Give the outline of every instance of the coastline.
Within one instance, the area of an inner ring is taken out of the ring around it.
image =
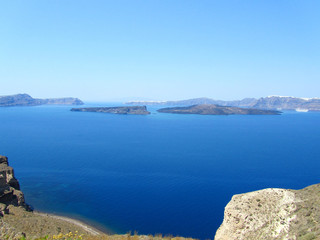
[[[112,233],[105,231],[104,231],[95,227],[90,224],[75,218],[64,216],[54,214],[50,213],[42,212],[35,210],[32,212],[36,215],[45,217],[49,217],[66,222],[77,226],[81,228],[85,231],[94,236],[107,235]]]

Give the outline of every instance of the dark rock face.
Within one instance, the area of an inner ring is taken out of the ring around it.
[[[8,158],[3,156],[0,156],[0,215],[3,215],[7,210],[7,205],[21,206],[27,209],[29,209],[29,207],[25,202],[23,193],[20,190],[20,186],[18,181],[14,176],[14,172],[12,167],[8,166]]]
[[[130,106],[128,107],[100,107],[82,108],[72,108],[71,111],[84,112],[96,112],[105,113],[122,114],[141,115],[146,115],[150,114],[149,110],[148,112],[146,106]]]
[[[211,104],[203,104],[199,105],[194,105],[187,107],[181,107],[163,108],[158,110],[158,112],[167,113],[188,114],[212,115],[236,115],[234,114],[241,115],[278,115],[282,113],[278,111],[277,111],[248,108],[244,108],[232,107],[222,106]]]
[[[76,98],[63,98],[43,99],[36,99],[27,94],[19,94],[15,95],[5,96],[0,96],[0,106],[4,107],[19,106],[34,106],[41,105],[50,104],[75,105],[82,105],[83,103],[80,99]]]

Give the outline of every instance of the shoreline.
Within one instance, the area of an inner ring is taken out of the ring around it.
[[[112,233],[110,232],[104,231],[96,227],[92,226],[92,225],[81,220],[70,217],[43,212],[35,210],[32,212],[36,215],[54,218],[55,219],[67,222],[80,227],[81,228],[85,231],[89,233],[94,236],[104,235],[108,235]]]

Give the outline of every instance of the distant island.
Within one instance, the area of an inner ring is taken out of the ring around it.
[[[49,105],[81,105],[85,104],[80,100],[81,99],[68,97],[69,98],[58,98],[40,99],[34,98],[27,94],[15,94],[17,95],[0,96],[0,107],[4,107],[23,106],[28,106]]]
[[[280,115],[281,113],[280,111],[268,110],[257,109],[251,108],[241,108],[237,107],[223,106],[212,104],[202,104],[198,105],[194,105],[186,107],[174,107],[164,108],[157,110],[158,112],[165,113],[187,114],[213,115]]]
[[[146,115],[150,114],[149,110],[148,112],[146,106],[130,106],[128,107],[99,107],[81,108],[72,108],[71,111],[84,112],[97,112],[104,113],[121,114],[140,115]]]
[[[267,96],[269,97],[258,98],[260,99],[252,98],[245,98],[241,100],[228,101],[209,99],[211,98],[198,98],[185,100],[175,101],[133,101],[125,103],[127,104],[156,105],[169,106],[186,106],[204,104],[214,104],[224,106],[228,106],[248,108],[264,109],[273,110],[294,110],[303,112],[310,111],[320,111],[320,98],[300,98],[296,97],[276,96]]]

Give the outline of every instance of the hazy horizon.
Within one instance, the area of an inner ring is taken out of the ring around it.
[[[0,40],[0,76],[1,86],[0,95],[26,93],[38,98],[77,97],[86,101],[112,101],[119,99],[177,100],[204,97],[226,100],[242,99],[248,97],[256,98],[274,95],[305,97],[319,97],[320,78],[320,28],[319,1],[309,1],[201,1],[156,1],[127,0],[113,1],[49,1],[31,0],[29,1],[4,1],[0,3],[0,30],[3,36]]]
[[[236,99],[228,98],[214,98],[206,97],[204,96],[180,99],[155,99],[140,97],[123,97],[107,99],[93,100],[95,99],[88,100],[84,98],[80,98],[80,100],[84,101],[86,103],[101,103],[105,102],[116,103],[122,102],[139,101],[147,101],[145,102],[152,101],[172,101],[189,100],[193,99],[206,98],[214,100],[231,101],[242,100],[246,98],[256,98],[256,99],[268,97],[289,97],[304,98],[306,97],[296,96],[288,96],[274,95],[270,95],[268,96],[252,97],[248,97]],[[41,98],[39,97],[30,95],[31,94],[25,93],[16,93],[11,95],[23,94],[27,94],[34,98]],[[70,97],[75,98],[79,98],[75,96],[61,96],[60,98],[66,98]],[[4,96],[8,96],[8,94],[4,95],[0,95],[0,97]],[[318,99],[318,97],[312,97],[310,98],[314,98]],[[40,97],[42,98],[49,98],[47,97]],[[57,98],[59,97],[50,97],[53,98]]]

